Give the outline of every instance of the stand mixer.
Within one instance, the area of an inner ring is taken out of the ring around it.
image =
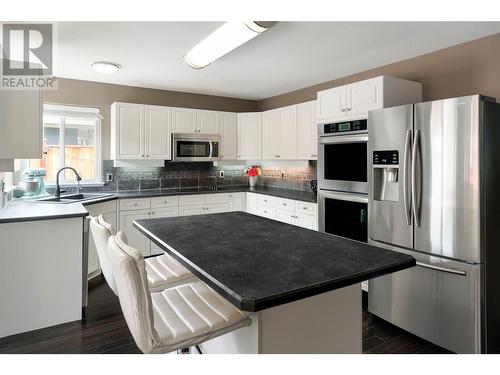
[[[22,182],[24,186],[25,192],[24,198],[31,199],[47,196],[48,194],[45,189],[44,182],[44,178],[46,175],[46,170],[42,168],[29,168],[23,172],[23,180]]]

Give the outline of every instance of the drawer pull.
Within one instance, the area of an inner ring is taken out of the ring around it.
[[[466,276],[467,274],[468,273],[464,270],[458,269],[453,269],[442,267],[437,266],[417,261],[416,264],[418,266],[429,269],[443,272],[462,276]]]
[[[307,207],[303,207],[304,210],[307,210]]]
[[[135,201],[134,206],[137,206],[139,204],[136,202]]]

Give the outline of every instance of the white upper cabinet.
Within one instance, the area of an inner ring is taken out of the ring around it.
[[[174,107],[172,110],[172,131],[175,133],[190,133],[213,134],[220,134],[219,119],[219,111],[202,110],[183,108],[178,108]]]
[[[238,159],[249,160],[261,159],[262,154],[261,147],[262,140],[261,136],[262,132],[262,114],[259,112],[253,112],[249,113],[238,113]]]
[[[280,107],[280,112],[281,116],[280,120],[280,140],[279,144],[280,146],[278,155],[280,159],[297,159],[297,105],[293,105],[281,108]]]
[[[0,159],[39,159],[43,157],[42,125],[43,99],[41,90],[0,90]]]
[[[275,109],[271,110],[265,111],[262,114],[262,159],[279,159],[280,139],[280,132],[281,116],[280,109]]]
[[[275,109],[263,112],[262,117],[262,159],[277,159],[288,160],[297,158],[297,105]]]
[[[343,116],[345,111],[347,99],[346,98],[346,90],[344,86],[328,89],[330,90],[321,91],[317,93],[317,107],[318,119],[334,118]]]
[[[196,110],[197,126],[197,132],[203,134],[220,134],[219,123],[220,119],[219,118],[219,111],[201,110]]]
[[[383,107],[383,97],[382,93],[383,87],[383,81],[382,77],[378,77],[378,78],[366,80],[349,85],[346,89],[347,102],[345,110],[346,110],[348,116],[355,115],[362,115],[368,113],[368,111],[374,110]]]
[[[366,117],[369,111],[377,109],[405,104],[420,102],[422,99],[422,87],[421,83],[401,79],[387,76],[381,76],[318,92],[317,95],[317,116],[319,121],[340,121]]]
[[[145,151],[147,159],[152,159],[171,160],[171,109],[167,107],[153,106],[146,106],[145,111]]]
[[[238,158],[237,149],[238,140],[237,125],[237,114],[229,112],[220,112],[220,123],[221,145],[221,158],[224,159],[234,160]]]
[[[128,103],[113,103],[111,110],[111,158],[117,160],[136,159],[154,159],[171,160],[171,109],[167,107],[152,106]]]
[[[113,103],[111,109],[111,126],[112,136],[111,151],[113,159],[142,159],[145,157],[144,126],[144,105],[128,103]]]
[[[195,109],[183,108],[178,108],[174,107],[172,110],[172,131],[175,133],[193,133],[197,132],[197,114]]]
[[[303,160],[317,160],[317,134],[316,111],[316,101],[311,101],[309,102],[301,103],[297,105],[297,158]]]

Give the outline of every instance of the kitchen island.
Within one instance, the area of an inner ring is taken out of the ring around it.
[[[133,225],[231,303],[241,310],[250,312],[253,322],[252,326],[240,329],[230,334],[208,341],[201,345],[203,351],[209,353],[361,353],[361,281],[415,266],[415,258],[357,242],[293,226],[242,212],[232,212],[196,216],[138,220]]]
[[[81,204],[54,204],[20,200],[8,202],[6,207],[0,209],[0,337],[26,332],[82,319],[82,308],[86,302],[86,255],[84,243],[84,218],[89,214]]]

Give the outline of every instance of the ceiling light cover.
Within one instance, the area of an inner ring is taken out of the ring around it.
[[[268,27],[264,27],[253,21],[240,21],[238,22],[233,21],[226,22],[200,42],[187,53],[184,58],[188,65],[196,69],[200,69],[208,65],[219,58],[248,41],[252,39],[268,29]]]
[[[109,62],[99,61],[100,62],[95,62],[91,65],[94,70],[102,74],[112,74],[117,72],[120,67],[120,65],[113,63]]]

